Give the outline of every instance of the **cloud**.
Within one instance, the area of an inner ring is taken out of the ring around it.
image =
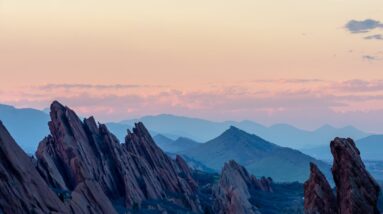
[[[358,79],[353,79],[355,80],[350,80],[344,81],[340,83],[334,84],[334,89],[338,89],[339,91],[350,92],[348,93],[365,92],[378,92],[382,91],[383,93],[383,80],[375,80],[369,81]]]
[[[254,81],[242,82],[237,85],[224,85],[201,89],[196,89],[157,88],[148,90],[142,86],[136,86],[139,88],[132,90],[109,90],[109,88],[121,87],[115,85],[70,84],[52,85],[43,85],[13,93],[7,97],[1,96],[0,102],[22,107],[46,108],[52,100],[58,100],[71,107],[83,116],[95,115],[99,121],[119,121],[124,119],[156,114],[167,113],[217,120],[230,120],[253,119],[260,122],[272,123],[283,122],[302,124],[312,123],[317,125],[323,122],[332,122],[327,121],[353,111],[365,112],[383,110],[383,80],[369,80],[357,79],[345,81],[337,81],[318,79],[312,79],[282,79],[263,81],[254,85]],[[68,90],[56,87],[68,87],[74,90]],[[94,87],[106,88],[108,89],[100,91]],[[130,84],[123,87],[132,87]],[[47,91],[46,88],[54,88]],[[376,118],[370,117],[371,121]]]
[[[148,85],[128,84],[113,84],[107,85],[109,84],[48,84],[44,85],[38,86],[39,89],[45,90],[64,89],[119,89],[138,88],[157,87],[162,87],[160,86]]]
[[[383,28],[383,24],[379,21],[371,19],[367,19],[362,21],[353,20],[349,21],[345,26],[346,29],[352,33],[366,33],[377,28]]]
[[[375,61],[380,60],[378,57],[370,55],[364,55],[363,54],[362,59],[369,61]]]
[[[284,82],[289,83],[312,83],[319,82],[323,82],[323,80],[319,79],[285,79]]]
[[[364,37],[364,39],[369,40],[383,40],[383,35],[381,34],[374,34],[376,35],[372,35]]]

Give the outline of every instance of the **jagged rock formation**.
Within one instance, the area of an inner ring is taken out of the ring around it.
[[[375,214],[379,213],[377,206],[377,203],[380,190],[379,186],[369,173],[367,171],[361,159],[359,150],[357,149],[353,140],[352,139],[336,138],[330,144],[332,154],[334,158],[333,163],[332,172],[336,187],[336,203],[334,206],[334,197],[331,189],[322,173],[312,164],[310,178],[305,184],[305,203],[304,201],[305,213],[309,214],[314,213],[325,214],[329,213],[352,214],[368,213]]]
[[[335,138],[331,143],[331,151],[334,157],[332,171],[337,191],[337,198],[339,210],[339,213],[345,214],[368,213],[379,213],[377,207],[377,203],[380,190],[379,186],[369,173],[367,171],[361,159],[359,150],[357,149],[353,140],[351,139]]]
[[[124,207],[130,208],[140,206],[143,201],[152,199],[167,200],[177,205],[197,212],[201,211],[198,198],[194,197],[195,182],[191,177],[187,167],[180,165],[181,160],[173,161],[156,146],[147,130],[142,123],[137,123],[132,133],[129,131],[124,143],[120,144],[114,135],[109,132],[105,125],[101,124],[97,125],[93,117],[86,119],[82,122],[73,111],[57,102],[51,104],[51,120],[48,124],[52,134],[45,138],[40,144],[36,153],[37,161],[37,168],[42,176],[51,187],[60,191],[68,191],[75,195],[82,196],[93,204],[99,206],[95,209],[106,214],[111,208],[112,201],[114,205],[122,199]]]
[[[336,199],[332,190],[324,175],[323,174],[314,163],[310,163],[310,177],[304,184],[304,199],[305,197],[304,205],[306,214],[332,214],[337,213],[337,208]]]
[[[252,203],[252,191],[257,190],[272,191],[271,185],[271,180],[264,178],[260,180],[256,179],[256,177],[249,174],[246,169],[232,160],[224,165],[220,179],[217,185],[214,189],[213,192],[215,200],[213,205],[213,209],[215,213],[227,214],[256,214],[260,213],[259,209]]]
[[[58,212],[65,213],[68,209],[48,187],[35,169],[31,158],[27,156],[15,142],[0,120],[0,213],[43,213]]]
[[[302,213],[302,184],[276,184],[269,178],[258,179],[248,173],[247,169],[233,161],[224,164],[221,176],[216,184],[218,175],[196,175],[196,171],[192,171],[181,156],[176,156],[173,161],[155,144],[149,133],[142,123],[137,123],[133,129],[127,133],[124,143],[120,143],[104,124],[97,124],[93,116],[81,121],[73,111],[55,101],[51,106],[49,127],[51,134],[40,142],[35,158],[28,157],[18,146],[0,121],[0,213],[133,213],[137,211],[145,213],[165,213],[169,211],[177,213],[202,213],[203,210],[221,214],[296,213]],[[305,184],[305,213],[339,213],[343,214],[378,213],[376,205],[380,188],[366,170],[360,158],[359,152],[352,140],[336,138],[331,144],[334,161],[332,170],[337,189],[337,198],[333,195],[331,189],[324,176],[314,164],[311,165],[311,177]]]

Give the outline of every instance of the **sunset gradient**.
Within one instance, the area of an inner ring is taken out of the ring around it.
[[[0,0],[0,102],[21,107],[46,108],[53,99],[58,99],[84,115],[93,114],[103,121],[115,121],[152,114],[168,113],[217,120],[254,120],[265,124],[288,123],[304,128],[312,129],[327,123],[337,126],[353,125],[367,131],[383,132],[383,42],[378,35],[383,34],[383,29],[379,23],[383,21],[383,0],[331,0],[316,1],[300,0],[278,1],[274,0],[202,1],[163,1],[153,0],[133,1],[111,0],[107,1],[95,0],[62,1],[58,0]],[[377,27],[366,32],[355,32],[345,27],[351,20],[362,21],[367,19],[377,20]]]

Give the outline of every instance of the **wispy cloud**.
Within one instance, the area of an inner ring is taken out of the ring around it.
[[[350,20],[345,26],[345,27],[349,32],[354,33],[366,33],[377,28],[383,28],[383,24],[380,21],[371,19],[368,19],[360,21],[356,20]]]
[[[111,85],[105,84],[47,84],[45,85],[38,86],[38,88],[44,90],[63,89],[119,89],[138,88],[158,87],[162,87],[163,86],[155,85],[148,85],[128,84],[109,84]]]
[[[364,39],[369,40],[383,40],[383,35],[381,34],[374,34],[376,35],[372,35],[364,37]]]
[[[343,83],[338,84],[334,84],[334,88],[335,88],[344,92],[352,93],[361,92],[383,92],[383,80],[376,80],[368,81],[359,79],[355,79],[353,80],[349,80],[341,82]]]
[[[370,61],[370,62],[379,60],[381,59],[375,56],[369,55],[363,55],[362,58],[364,60]]]
[[[58,100],[78,111],[80,115],[87,116],[94,115],[101,121],[115,121],[152,114],[170,113],[174,114],[201,117],[209,119],[254,119],[261,122],[286,122],[306,124],[310,122],[319,124],[338,117],[340,113],[355,112],[383,111],[383,80],[370,80],[356,79],[344,81],[336,81],[317,79],[291,79],[275,80],[271,80],[257,82],[251,81],[242,83],[238,85],[225,85],[201,89],[175,89],[171,87],[157,88],[148,92],[146,88],[139,86],[133,90],[114,90],[116,85],[68,84],[56,85],[47,87],[46,85],[13,92],[8,101],[4,96],[0,97],[0,102],[15,105],[19,107],[31,107],[44,108],[48,106],[52,100]],[[98,87],[107,89],[99,91]],[[64,89],[60,87],[69,87],[70,89]],[[130,88],[129,84],[123,87]]]

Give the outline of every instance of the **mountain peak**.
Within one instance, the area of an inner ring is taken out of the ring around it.
[[[336,213],[337,211],[336,199],[334,195],[330,185],[327,181],[324,175],[320,170],[315,164],[311,162],[310,165],[310,176],[308,180],[304,184],[304,208],[307,213]]]
[[[221,135],[227,134],[234,135],[241,134],[245,134],[249,135],[248,133],[234,126],[230,126],[229,129],[228,129]]]
[[[51,103],[51,110],[55,108],[61,108],[59,109],[65,108],[64,105],[62,105],[59,101],[55,100]]]

